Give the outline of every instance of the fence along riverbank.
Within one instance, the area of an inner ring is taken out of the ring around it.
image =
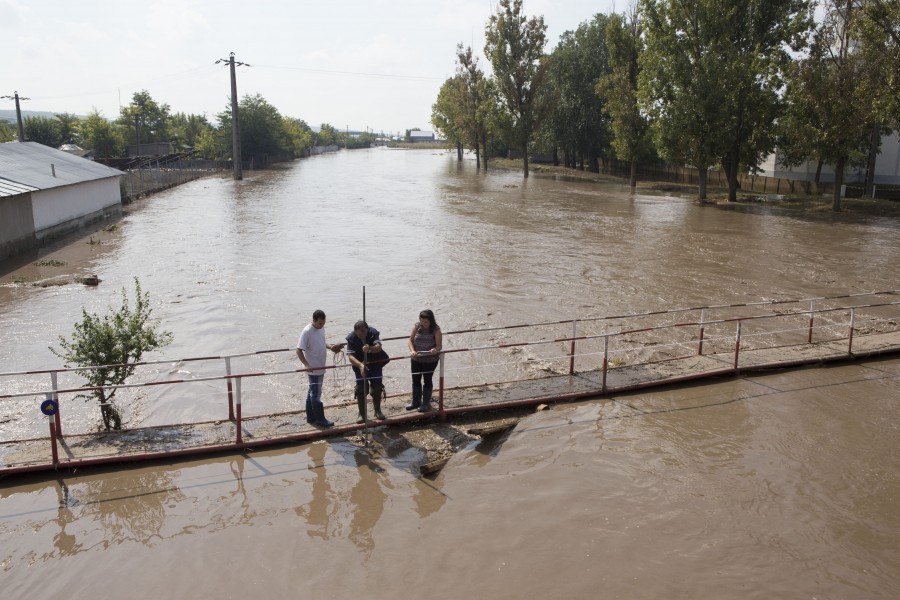
[[[301,407],[305,390],[299,384],[301,369],[252,370],[235,362],[253,362],[265,357],[294,355],[291,347],[228,355],[143,362],[141,366],[213,362],[221,364],[222,375],[177,379],[154,379],[117,386],[125,395],[119,403],[138,402],[136,392],[160,386],[175,390],[186,403],[198,400],[197,387],[215,385],[217,401],[205,418],[188,422],[99,433],[76,429],[66,415],[95,409],[95,403],[70,402],[79,394],[95,388],[60,386],[61,377],[75,375],[83,369],[56,369],[0,373],[0,421],[9,422],[25,412],[36,415],[50,407],[45,436],[0,440],[0,475],[228,451],[351,433],[361,429],[502,408],[574,400],[717,376],[734,376],[744,371],[846,360],[900,351],[900,290],[849,295],[684,308],[632,314],[448,331],[437,374],[436,411],[424,414],[404,412],[409,390],[401,381],[409,380],[405,336],[384,338],[385,346],[395,361],[386,370],[388,420],[355,424],[356,404],[340,380],[350,366],[338,360],[329,368],[333,390],[344,396],[327,407],[336,427],[322,430],[307,424],[303,410],[269,410],[264,401],[273,390],[285,392],[293,406]]]

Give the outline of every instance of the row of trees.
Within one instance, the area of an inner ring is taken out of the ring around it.
[[[900,2],[883,0],[641,0],[625,14],[599,15],[563,35],[555,49],[546,55],[546,28],[542,17],[526,18],[520,0],[502,0],[486,25],[484,50],[493,74],[485,75],[470,47],[457,46],[457,72],[443,84],[432,110],[432,122],[456,147],[475,150],[479,166],[486,168],[489,149],[508,147],[522,151],[524,176],[528,176],[528,153],[551,154],[568,165],[599,170],[600,158],[631,161],[631,185],[635,185],[637,160],[659,159],[696,166],[700,174],[698,196],[705,200],[708,168],[721,167],[727,175],[730,199],[736,199],[739,174],[757,171],[762,160],[777,148],[785,166],[812,161],[833,166],[837,175],[833,208],[840,209],[840,187],[845,166],[870,160],[871,174],[881,134],[900,126]]]
[[[155,101],[146,90],[133,94],[131,104],[120,109],[120,116],[112,122],[95,110],[84,118],[65,113],[47,117],[25,117],[23,124],[25,139],[56,147],[66,144],[76,144],[91,151],[96,157],[113,157],[125,155],[126,146],[156,142],[172,142],[176,150],[188,148],[197,150],[200,156],[213,159],[231,158],[231,110],[228,106],[211,121],[204,115],[172,113],[168,104]],[[261,165],[275,159],[302,156],[314,146],[368,147],[376,136],[369,132],[352,137],[328,124],[322,124],[318,133],[301,119],[284,116],[259,94],[245,96],[239,103],[242,157],[246,161],[254,160]],[[0,141],[15,140],[15,129],[9,126],[0,127]]]

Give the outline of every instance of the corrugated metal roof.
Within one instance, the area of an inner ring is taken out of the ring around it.
[[[122,175],[122,171],[34,142],[10,142],[0,144],[0,195],[8,195],[57,187]],[[18,184],[29,189],[6,192],[6,188],[15,189],[12,184]]]
[[[17,183],[0,177],[0,197],[7,196],[16,195],[33,191],[38,191],[38,188]]]

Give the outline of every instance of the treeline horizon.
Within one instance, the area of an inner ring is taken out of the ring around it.
[[[721,168],[727,177],[730,201],[736,198],[739,175],[759,173],[760,163],[777,149],[780,165],[795,166],[811,161],[818,164],[816,182],[823,165],[833,166],[836,176],[833,208],[840,211],[840,190],[846,166],[867,166],[867,189],[871,184],[881,135],[900,128],[900,2],[884,0],[638,0],[623,14],[598,14],[562,35],[554,51],[545,54],[546,28],[542,16],[528,17],[522,12],[522,0],[501,0],[486,24],[484,53],[492,73],[485,73],[471,47],[456,45],[456,74],[445,81],[432,108],[432,124],[459,150],[474,150],[479,168],[488,168],[487,158],[503,154],[507,148],[521,151],[524,177],[528,176],[530,154],[552,155],[556,163],[598,171],[600,159],[631,162],[631,185],[635,186],[637,162],[658,160],[696,167],[699,173],[698,198],[705,200],[709,168]]]
[[[122,108],[117,119],[109,120],[95,109],[84,118],[70,113],[52,113],[54,117],[40,116],[24,116],[23,123],[25,141],[32,141],[56,148],[66,144],[75,144],[89,151],[97,158],[120,157],[126,155],[128,145],[147,144],[158,142],[170,143],[179,151],[188,148],[196,151],[199,157],[229,161],[232,157],[232,118],[230,105],[226,107],[211,122],[206,115],[172,112],[168,104],[158,102],[145,90],[133,94],[131,102]],[[337,146],[350,149],[367,147],[379,138],[379,134],[367,131],[353,136],[327,123],[322,123],[316,132],[302,119],[284,116],[260,94],[247,94],[240,100],[238,108],[242,160],[264,164],[276,160],[304,157],[314,146]],[[0,142],[16,140],[16,131],[14,126],[0,121]],[[409,140],[410,130],[406,130],[405,139]]]

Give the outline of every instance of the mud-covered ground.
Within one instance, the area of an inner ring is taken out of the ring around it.
[[[457,416],[453,421],[442,422],[438,421],[422,422],[385,428],[379,428],[354,436],[358,442],[372,444],[388,456],[396,455],[410,448],[417,448],[422,452],[422,458],[418,461],[420,474],[427,475],[436,472],[457,452],[473,443],[491,436],[501,436],[512,429],[522,417],[535,411],[533,407],[492,411],[484,413]],[[539,405],[536,410],[542,410],[547,405]]]

